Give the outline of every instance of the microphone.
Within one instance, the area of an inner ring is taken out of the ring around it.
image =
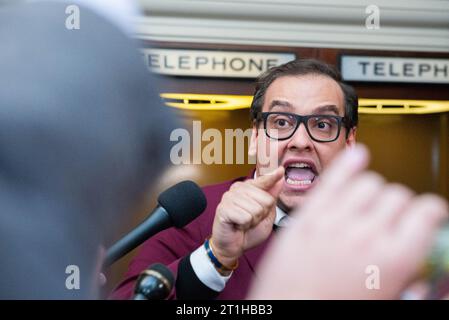
[[[155,263],[141,273],[136,281],[134,292],[134,296],[133,300],[162,300],[167,298],[171,291],[174,283],[174,277],[171,271],[164,265],[159,263]]]
[[[207,205],[206,197],[200,187],[195,183],[191,181],[183,181],[171,187],[160,194],[158,198],[158,205],[146,220],[145,220],[133,230],[113,245],[107,251],[103,267],[109,266],[152,236],[161,231],[173,226],[180,228],[188,224],[202,213],[205,209]]]

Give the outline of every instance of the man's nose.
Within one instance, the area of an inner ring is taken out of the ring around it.
[[[288,146],[289,149],[307,150],[311,150],[313,145],[313,141],[309,135],[305,126],[302,122],[296,131],[289,141]]]

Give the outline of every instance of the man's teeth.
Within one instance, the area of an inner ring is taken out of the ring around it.
[[[288,184],[297,185],[309,185],[313,182],[310,180],[293,180],[289,178],[287,178],[286,181]]]
[[[291,185],[301,185],[305,186],[306,185],[310,185],[313,183],[313,179],[302,180],[298,180],[290,178],[286,170],[286,182]],[[311,170],[311,166],[309,164],[301,162],[296,162],[298,163],[293,163],[289,164],[287,168],[296,168],[307,169]]]
[[[288,167],[304,168],[310,168],[310,166],[308,164],[304,163],[291,163],[293,164],[289,164]]]

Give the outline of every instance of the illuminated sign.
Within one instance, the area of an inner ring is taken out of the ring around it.
[[[359,56],[346,55],[341,57],[341,71],[343,79],[349,81],[389,82],[402,82],[425,83],[449,83],[449,59],[419,58],[385,57]]]
[[[250,108],[253,96],[239,95],[196,94],[184,93],[164,93],[159,94],[167,106],[181,109],[192,110],[204,110],[213,111],[233,110]],[[425,114],[449,112],[449,101],[421,100],[387,99],[367,99],[361,98],[358,100],[359,104],[358,113],[363,114]]]
[[[177,49],[165,49],[147,48],[141,50],[147,65],[153,72],[166,75],[183,76],[208,77],[225,77],[248,78],[256,78],[258,75],[272,67],[283,64],[296,58],[295,54],[291,53],[275,53],[253,52],[229,51],[199,50]]]

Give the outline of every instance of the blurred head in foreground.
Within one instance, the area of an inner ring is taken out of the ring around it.
[[[80,29],[66,29],[66,4],[44,3],[0,6],[0,39],[2,46],[0,53],[0,191],[0,249],[2,261],[0,265],[0,298],[7,299],[26,298],[51,299],[94,298],[96,293],[92,289],[95,285],[99,246],[120,223],[120,218],[140,200],[155,176],[167,162],[171,115],[160,105],[154,81],[146,70],[136,49],[136,44],[113,24],[82,7]],[[79,289],[66,284],[72,269],[79,268]]]

